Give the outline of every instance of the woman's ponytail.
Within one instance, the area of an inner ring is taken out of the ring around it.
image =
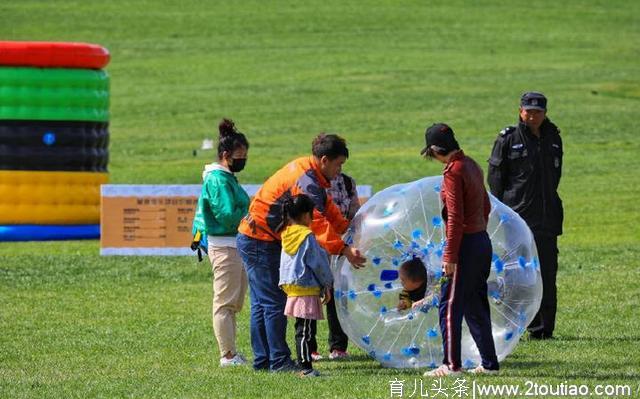
[[[236,129],[235,124],[231,119],[223,118],[218,125],[219,134],[218,153],[218,159],[222,159],[223,153],[226,152],[231,153],[238,148],[244,147],[248,150],[249,144],[244,134],[240,132]]]

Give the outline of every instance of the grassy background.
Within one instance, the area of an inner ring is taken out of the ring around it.
[[[112,81],[110,168],[112,183],[198,183],[202,165],[213,158],[212,152],[192,153],[205,138],[215,138],[216,123],[222,116],[232,117],[251,140],[250,160],[240,179],[246,183],[259,183],[292,157],[308,153],[312,138],[320,131],[338,132],[347,138],[352,155],[344,170],[374,189],[439,173],[441,166],[419,159],[425,126],[437,121],[450,122],[466,152],[484,165],[495,136],[502,127],[515,122],[519,95],[526,90],[542,90],[549,98],[549,117],[561,127],[565,148],[565,168],[560,190],[566,209],[565,234],[560,241],[558,339],[550,342],[523,342],[505,362],[502,376],[482,379],[486,383],[560,382],[629,384],[637,394],[640,372],[638,299],[640,292],[640,145],[636,123],[640,100],[640,3],[633,1],[449,1],[285,2],[239,1],[218,2],[120,1],[25,1],[0,3],[0,39],[82,41],[102,44],[112,52],[108,68]],[[389,380],[398,377],[412,386],[418,372],[383,369],[354,348],[354,361],[339,363],[320,362],[317,367],[328,377],[302,383],[294,376],[219,369],[210,320],[211,270],[189,258],[99,258],[97,241],[0,244],[0,397],[389,397]],[[250,355],[247,307],[240,318],[240,349]],[[325,323],[320,323],[320,341],[326,338]]]

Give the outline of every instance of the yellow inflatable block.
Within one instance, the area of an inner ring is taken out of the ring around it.
[[[100,185],[108,182],[108,173],[23,171],[4,170],[0,172],[0,224],[91,224],[100,222]]]

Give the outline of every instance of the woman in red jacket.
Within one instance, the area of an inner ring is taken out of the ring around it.
[[[439,368],[425,373],[425,376],[436,377],[459,374],[461,370],[461,340],[462,318],[464,317],[482,358],[482,364],[471,371],[478,374],[494,374],[498,372],[499,367],[492,335],[489,305],[487,295],[487,281],[490,271],[492,252],[491,241],[486,231],[490,207],[488,195],[484,186],[483,172],[476,162],[464,154],[455,139],[453,130],[445,124],[437,123],[428,128],[425,134],[426,145],[421,154],[439,161],[446,165],[443,172],[443,181],[440,194],[444,206],[442,212],[443,218],[446,222],[446,243],[442,260],[444,274],[447,278],[441,287],[439,314],[440,324],[443,340],[444,357],[443,363]]]

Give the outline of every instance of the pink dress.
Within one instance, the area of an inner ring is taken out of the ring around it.
[[[316,295],[312,296],[292,296],[287,298],[284,314],[287,316],[313,320],[324,320],[321,298]]]

